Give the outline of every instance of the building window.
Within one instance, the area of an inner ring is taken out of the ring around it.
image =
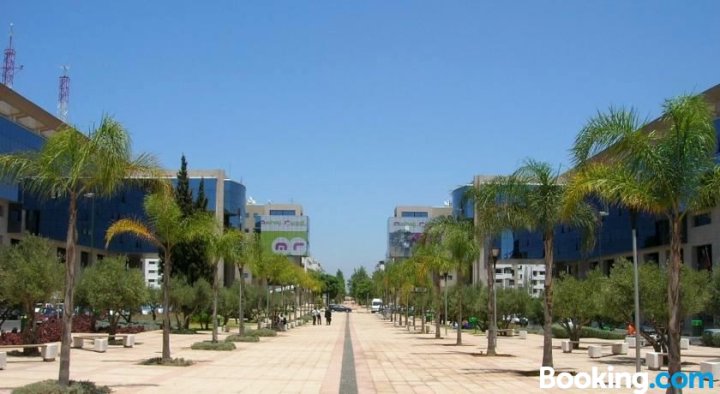
[[[416,211],[405,211],[401,213],[401,217],[413,217],[426,218],[429,216],[428,212]]]
[[[293,210],[272,210],[272,208],[269,212],[270,217],[271,216],[295,216],[297,211]]]
[[[703,270],[712,271],[712,245],[708,244],[707,245],[703,245],[696,247],[697,270]]]
[[[81,267],[85,268],[86,267],[89,265],[90,261],[90,256],[88,252],[82,251],[81,254]]]
[[[64,263],[66,258],[66,249],[64,248],[57,248],[57,256],[60,261]]]
[[[643,259],[645,263],[650,263],[659,264],[659,253],[657,252],[653,252],[655,253],[649,253],[645,254]]]
[[[693,220],[693,226],[696,227],[711,224],[711,218],[710,213],[704,213],[702,214],[694,215]]]

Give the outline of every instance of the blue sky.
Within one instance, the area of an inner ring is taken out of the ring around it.
[[[302,203],[311,219],[311,251],[330,272],[342,269],[348,278],[355,266],[372,267],[386,252],[386,223],[395,205],[441,205],[454,187],[469,182],[474,174],[507,174],[529,157],[567,168],[569,148],[578,130],[591,115],[612,105],[632,105],[649,118],[657,115],[663,99],[684,93],[699,92],[719,83],[720,2],[712,1],[402,1],[107,1],[4,1],[0,15],[0,32],[14,22],[17,62],[25,68],[16,74],[14,89],[54,113],[61,65],[71,65],[70,121],[85,131],[104,114],[113,115],[131,131],[136,151],[154,152],[166,167],[177,168],[181,153],[186,154],[191,168],[224,168],[234,179],[243,181],[254,200]]]

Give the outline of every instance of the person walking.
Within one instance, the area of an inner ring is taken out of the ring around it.
[[[318,325],[322,325],[322,309],[320,309],[317,311],[317,315]]]
[[[331,324],[332,316],[332,312],[329,307],[325,311],[325,318],[327,323],[325,324],[329,325]]]
[[[317,321],[317,318],[318,312],[316,308],[313,308],[311,312],[313,320],[313,325],[316,325]]]

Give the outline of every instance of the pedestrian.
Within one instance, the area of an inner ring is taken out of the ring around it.
[[[317,317],[318,325],[322,325],[322,309],[319,309],[317,312]]]
[[[318,313],[316,308],[313,308],[311,312],[313,320],[313,325],[316,325],[317,321],[317,315]]]
[[[332,314],[332,312],[328,307],[325,311],[325,318],[327,323],[325,324],[329,325],[331,324]]]

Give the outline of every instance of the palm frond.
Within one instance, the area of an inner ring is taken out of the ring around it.
[[[120,219],[112,224],[108,229],[105,236],[106,248],[112,240],[112,239],[121,234],[131,234],[141,239],[148,241],[165,250],[163,243],[156,236],[152,230],[143,223],[137,220],[129,219]]]

